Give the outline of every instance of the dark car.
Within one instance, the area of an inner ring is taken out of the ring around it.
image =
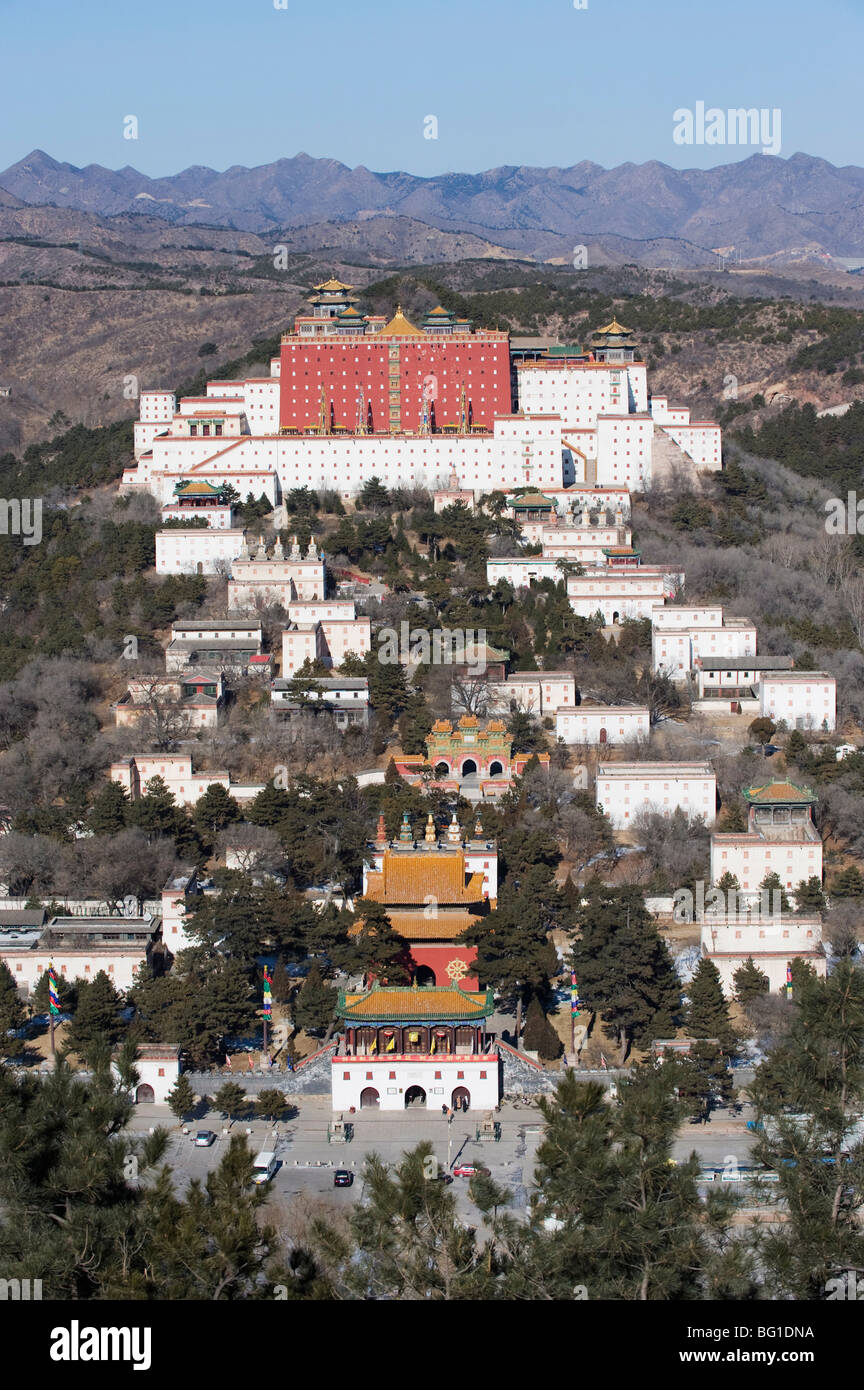
[[[354,1177],[353,1173],[348,1170],[336,1170],[334,1174],[333,1183],[335,1187],[350,1187],[353,1183]]]
[[[196,1132],[194,1143],[195,1147],[209,1147],[216,1141],[216,1134],[210,1130]]]

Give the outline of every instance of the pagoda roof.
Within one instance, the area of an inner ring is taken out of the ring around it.
[[[750,787],[743,791],[743,798],[752,805],[768,804],[814,804],[817,800],[816,795],[808,788],[797,785],[787,781],[777,781]]]
[[[455,940],[467,929],[484,918],[479,915],[463,909],[439,912],[436,917],[426,917],[423,911],[392,911],[388,909],[387,915],[394,930],[407,941],[420,941]]]
[[[422,330],[418,328],[407,319],[402,312],[401,305],[397,305],[396,313],[382,331],[384,335],[399,336],[418,336],[422,334]]]
[[[364,320],[365,316],[352,305],[351,305],[336,316],[337,320],[343,320],[347,318]]]
[[[508,505],[514,508],[525,507],[532,507],[536,508],[541,507],[557,510],[555,501],[541,493],[527,493],[520,495],[515,495],[511,498],[508,498]]]
[[[323,292],[332,293],[340,291],[350,292],[354,286],[343,283],[334,278],[330,278],[324,282],[313,286],[314,290]]]
[[[340,992],[337,1010],[338,1015],[347,1022],[411,1022],[419,1020],[452,1021],[479,1021],[491,1015],[494,1010],[492,990],[469,992],[453,986],[397,988],[374,984],[370,990],[359,993]]]
[[[460,850],[450,851],[443,850],[438,854],[421,851],[415,853],[386,850],[383,856],[383,867],[380,873],[374,872],[367,875],[365,897],[386,905],[424,904],[431,897],[435,903],[448,904],[479,903],[483,901],[483,874],[479,872],[466,875],[464,853]]]
[[[175,485],[174,491],[176,496],[200,495],[205,496],[220,496],[224,490],[224,485],[214,485],[204,480],[183,480]]]
[[[632,330],[623,326],[613,316],[613,320],[608,324],[595,330],[593,337],[602,336],[631,336]]]

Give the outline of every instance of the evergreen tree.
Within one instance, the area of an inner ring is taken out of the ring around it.
[[[821,912],[827,905],[820,878],[816,876],[812,876],[807,880],[800,881],[795,891],[796,913],[801,914]]]
[[[46,969],[39,978],[30,997],[30,1001],[35,1013],[48,1013],[50,1004],[49,983],[49,975]],[[56,977],[58,994],[61,1012],[74,1011],[78,995],[77,989],[74,983],[69,981],[62,973],[58,973]]]
[[[96,835],[113,835],[124,829],[127,824],[130,802],[125,789],[116,781],[112,779],[103,786],[93,801],[87,816],[88,827]]]
[[[718,1040],[722,1051],[728,1054],[735,1050],[736,1038],[723,992],[720,974],[715,964],[707,958],[701,958],[688,987],[688,1001],[685,1013],[685,1029],[691,1038]]]
[[[240,818],[240,810],[236,801],[221,784],[214,783],[209,785],[195,804],[192,814],[195,824],[203,831],[208,832],[211,837]]]
[[[334,988],[325,984],[318,966],[313,964],[296,996],[293,1007],[293,1019],[295,1027],[310,1033],[321,1033],[334,1022],[338,991]]]
[[[77,1007],[67,1035],[67,1042],[73,1051],[83,1055],[94,1042],[101,1041],[113,1042],[121,1035],[122,1027],[119,1017],[120,997],[106,973],[100,969],[92,981],[79,981]]]
[[[831,885],[831,896],[839,898],[856,898],[864,896],[864,876],[855,864],[846,867],[836,875]]]
[[[187,819],[185,812],[176,805],[175,799],[162,778],[157,775],[149,780],[144,794],[131,803],[128,812],[128,820],[130,824],[139,826],[147,835],[151,841],[161,836],[170,837],[176,836]]]
[[[250,1101],[242,1086],[232,1081],[225,1081],[212,1098],[214,1107],[229,1119],[229,1125],[236,1119],[248,1112]]]
[[[145,1195],[142,1213],[144,1275],[138,1297],[178,1300],[259,1301],[273,1299],[275,1285],[280,1285],[290,1299],[333,1297],[304,1248],[297,1248],[286,1268],[280,1253],[280,1234],[272,1224],[261,1220],[261,1208],[267,1199],[267,1190],[252,1183],[253,1157],[244,1136],[234,1135],[217,1168],[202,1182],[193,1178],[181,1200],[173,1189],[167,1168]]]
[[[263,1119],[276,1121],[284,1115],[289,1108],[284,1093],[274,1088],[262,1090],[255,1098],[255,1107],[257,1112]]]
[[[669,952],[646,908],[641,891],[630,886],[612,890],[597,882],[591,884],[579,920],[580,934],[572,947],[572,967],[577,973],[581,994],[590,1009],[600,1012],[607,1026],[617,1030],[622,1063],[632,1043],[646,1044],[654,1038],[673,1036],[681,1010],[680,987]]]
[[[784,886],[778,874],[774,871],[764,877],[760,885],[761,892],[769,892],[769,911],[774,912],[775,894],[779,894],[779,907],[782,912],[791,912],[791,906]]]
[[[757,1248],[770,1297],[783,1299],[824,1300],[828,1281],[864,1264],[864,1239],[859,1214],[864,1196],[864,1151],[858,1118],[864,1105],[864,974],[845,959],[823,980],[810,975],[792,995],[790,1024],[755,1075],[750,1091],[762,1128],[755,1152],[756,1159],[777,1172],[787,1220],[761,1230]]]
[[[12,973],[4,961],[0,960],[0,1054],[21,1050],[15,1039],[7,1036],[7,1031],[20,1029],[24,1025],[26,1014]]]
[[[768,976],[755,965],[751,955],[733,974],[736,998],[745,1007],[755,999],[759,998],[768,992],[770,988],[770,982]]]
[[[334,1270],[333,1281],[345,1297],[377,1301],[480,1300],[495,1295],[495,1279],[500,1270],[491,1248],[482,1249],[475,1231],[458,1218],[455,1199],[449,1188],[437,1179],[439,1165],[431,1141],[422,1141],[392,1169],[377,1155],[370,1155],[364,1166],[364,1201],[352,1207],[347,1235],[323,1219],[316,1224],[316,1249]]]
[[[546,1126],[537,1152],[536,1185],[527,1238],[501,1280],[504,1298],[572,1299],[574,1288],[585,1287],[590,1299],[688,1301],[702,1298],[747,1296],[752,1283],[741,1243],[729,1253],[728,1233],[735,1199],[729,1192],[711,1192],[703,1205],[697,1189],[698,1161],[695,1154],[685,1163],[672,1164],[672,1147],[685,1107],[672,1096],[676,1078],[674,1066],[638,1067],[619,1085],[618,1104],[609,1105],[599,1084],[580,1082],[573,1071],[565,1071],[553,1097],[538,1101]]]
[[[382,984],[396,985],[410,982],[407,943],[394,929],[382,905],[369,899],[356,899],[353,925],[348,930],[347,939],[334,948],[334,962],[347,973],[362,975],[367,985],[374,980]]]
[[[180,1073],[172,1089],[167,1096],[167,1102],[178,1123],[182,1124],[184,1117],[192,1112],[196,1103],[194,1089],[185,1073]]]
[[[526,1013],[523,1040],[526,1051],[536,1051],[542,1060],[553,1060],[559,1057],[564,1049],[561,1041],[543,1009],[538,997],[534,995],[530,1002]]]
[[[209,1065],[219,1057],[223,1037],[243,1033],[255,1022],[255,1000],[247,971],[239,962],[222,958],[195,947],[179,953],[170,974],[145,980],[135,985],[129,996],[136,1009],[136,1026],[146,1040],[156,1042],[169,1038],[179,1044],[194,1065]]]

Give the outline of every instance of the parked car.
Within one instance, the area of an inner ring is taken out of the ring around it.
[[[453,1181],[453,1175],[440,1168],[436,1176],[436,1180],[446,1185],[450,1185]]]
[[[354,1175],[350,1170],[336,1170],[334,1173],[333,1183],[334,1187],[349,1187],[353,1185]]]
[[[217,1136],[212,1130],[204,1130],[196,1133],[194,1141],[194,1146],[199,1147],[210,1147],[215,1141]]]
[[[464,1162],[456,1165],[453,1170],[454,1176],[467,1177],[471,1178],[478,1175],[488,1176],[490,1172],[488,1168],[481,1164],[470,1162]]]

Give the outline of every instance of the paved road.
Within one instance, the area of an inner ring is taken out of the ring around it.
[[[351,1144],[328,1144],[329,1106],[310,1102],[302,1105],[296,1118],[274,1126],[260,1121],[235,1123],[229,1133],[246,1134],[251,1150],[274,1149],[280,1164],[270,1186],[271,1201],[281,1206],[299,1194],[326,1196],[338,1204],[352,1204],[362,1198],[364,1161],[373,1151],[391,1166],[397,1164],[407,1149],[428,1138],[442,1168],[463,1161],[483,1162],[494,1179],[512,1193],[512,1210],[525,1212],[542,1128],[536,1110],[503,1105],[501,1112],[502,1137],[499,1143],[477,1142],[475,1135],[481,1112],[456,1115],[450,1127],[441,1112],[416,1110],[408,1118],[404,1113],[370,1112],[354,1116],[355,1136]],[[704,1164],[747,1164],[755,1138],[746,1128],[747,1110],[739,1118],[721,1111],[708,1125],[683,1125],[673,1147],[673,1155],[680,1163],[696,1148]],[[190,1135],[182,1135],[173,1124],[167,1161],[173,1168],[178,1189],[184,1191],[191,1177],[202,1179],[217,1165],[229,1138],[220,1115],[212,1114],[190,1126]],[[170,1125],[163,1106],[138,1106],[132,1129],[143,1133],[154,1124]],[[468,1196],[469,1180],[456,1177],[451,1188],[461,1217],[477,1225],[477,1213]],[[211,1127],[220,1137],[209,1149],[197,1149],[192,1142],[196,1130]],[[357,1178],[352,1188],[334,1189],[333,1174],[338,1167],[352,1170]]]

